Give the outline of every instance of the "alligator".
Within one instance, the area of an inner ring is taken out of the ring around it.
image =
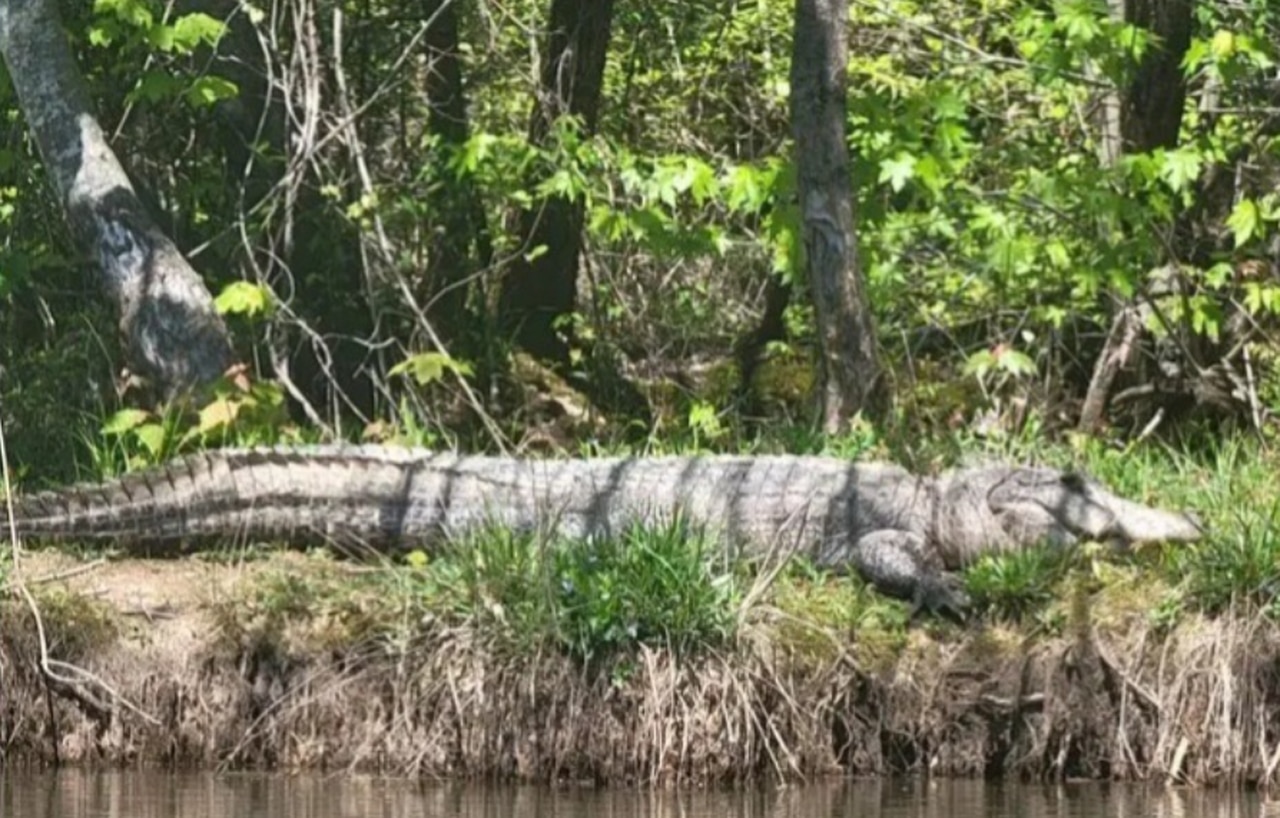
[[[740,556],[757,559],[803,553],[820,566],[856,571],[884,592],[912,601],[916,609],[961,615],[968,601],[954,573],[982,555],[1036,545],[1069,546],[1083,539],[1123,544],[1145,541],[1193,541],[1204,531],[1196,516],[1152,508],[1121,498],[1083,474],[1042,467],[982,465],[921,477],[893,464],[859,463],[823,456],[714,456],[552,459],[474,456],[378,445],[323,445],[214,450],[98,484],[84,484],[14,498],[13,521],[19,535],[50,541],[108,540],[132,553],[169,554],[235,538],[385,551],[432,546],[488,525],[578,537],[609,534],[645,520],[654,521],[675,516],[704,528]]]

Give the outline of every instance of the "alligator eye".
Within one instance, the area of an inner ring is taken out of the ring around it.
[[[1080,473],[1074,472],[1063,472],[1061,476],[1061,481],[1064,486],[1074,491],[1083,491],[1086,487],[1086,482],[1084,477]]]

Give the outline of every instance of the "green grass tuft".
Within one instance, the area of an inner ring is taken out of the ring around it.
[[[677,520],[659,526],[633,526],[615,536],[579,539],[555,538],[490,528],[456,543],[432,561],[420,558],[425,607],[454,621],[465,621],[514,648],[530,650],[550,644],[585,663],[629,652],[642,645],[660,646],[683,652],[723,644],[734,636],[738,608],[743,596],[742,583],[722,555],[722,550],[703,533]]]
[[[964,581],[975,611],[999,619],[1019,621],[1028,616],[1039,612],[1058,600],[1059,592],[1057,586],[1073,557],[1070,550],[1041,547],[1013,553],[984,556],[964,573]]]

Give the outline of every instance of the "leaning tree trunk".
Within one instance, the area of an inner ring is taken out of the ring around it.
[[[821,355],[822,379],[820,408],[823,430],[838,433],[860,411],[874,413],[879,407],[883,389],[876,337],[858,253],[849,155],[845,135],[848,0],[797,0],[791,75],[791,113],[808,276],[814,302]]]
[[[214,309],[211,294],[192,267],[144,209],[90,109],[88,95],[64,35],[53,0],[0,0],[0,49],[30,129],[63,205],[76,242],[100,267],[106,291],[118,308],[126,357],[132,369],[149,379],[166,397],[218,378],[233,361],[227,328]]]
[[[537,357],[567,364],[570,352],[557,331],[556,320],[573,312],[576,306],[579,257],[582,248],[583,202],[556,195],[542,200],[520,215],[520,232],[525,253],[510,271],[499,301],[503,327],[513,333],[517,344]],[[552,0],[549,18],[549,40],[542,68],[540,101],[535,105],[530,128],[530,143],[542,144],[556,119],[565,114],[579,117],[587,133],[593,132],[597,122],[605,64],[612,23],[613,0]]]

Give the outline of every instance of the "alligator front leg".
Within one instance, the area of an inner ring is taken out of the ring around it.
[[[927,558],[927,542],[920,535],[900,530],[881,530],[864,535],[854,545],[852,553],[854,564],[862,577],[884,592],[912,602],[912,619],[922,610],[962,620],[970,601],[957,576],[941,570],[936,561]]]

